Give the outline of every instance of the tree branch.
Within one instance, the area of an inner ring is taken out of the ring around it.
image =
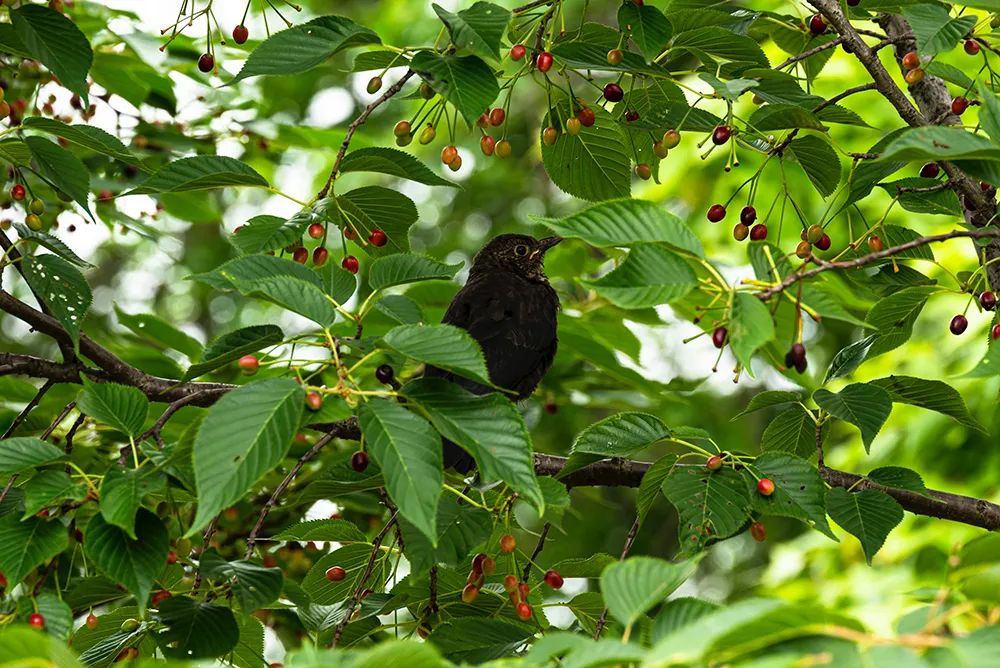
[[[624,561],[630,550],[638,531],[640,520],[637,515],[626,537],[620,557],[620,561]],[[607,616],[609,609],[605,606],[596,625],[593,637],[594,640],[598,640],[606,623]]]
[[[371,553],[367,562],[366,568],[355,588],[352,596],[346,608],[344,616],[337,625],[330,647],[336,648],[342,635],[343,631],[350,619],[365,587],[366,582],[373,572],[376,559],[382,542],[388,532],[397,521],[398,513],[394,513],[373,540]]]

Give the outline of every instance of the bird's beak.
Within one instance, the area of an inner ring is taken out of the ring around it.
[[[551,236],[539,240],[538,244],[540,251],[544,254],[545,252],[558,244],[563,241],[563,238],[558,236]]]

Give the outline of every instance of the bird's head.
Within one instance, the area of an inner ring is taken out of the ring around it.
[[[475,256],[470,272],[475,273],[487,271],[508,271],[536,281],[546,281],[543,262],[545,252],[562,241],[561,237],[555,236],[538,239],[527,235],[515,234],[502,234],[490,240]]]

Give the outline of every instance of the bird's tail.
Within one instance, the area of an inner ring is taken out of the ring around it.
[[[458,445],[448,439],[442,438],[443,458],[443,465],[445,469],[452,468],[462,474],[468,474],[475,466],[475,460],[468,452]]]

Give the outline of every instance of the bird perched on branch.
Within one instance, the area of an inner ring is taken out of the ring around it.
[[[489,241],[474,258],[466,285],[456,294],[443,318],[443,323],[466,329],[482,348],[490,378],[494,385],[511,391],[511,399],[520,401],[531,395],[551,365],[557,349],[557,316],[559,301],[544,272],[544,254],[563,239],[556,236],[538,239],[526,235],[504,234]],[[466,474],[474,465],[474,459],[464,450],[447,439],[444,443],[444,465]],[[494,389],[435,367],[428,367],[425,376],[449,379],[475,394],[488,394]]]

